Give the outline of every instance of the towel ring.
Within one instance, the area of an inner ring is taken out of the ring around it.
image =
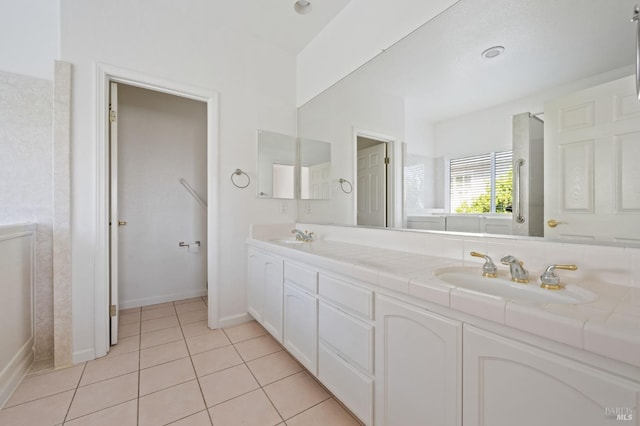
[[[341,188],[341,189],[344,193],[349,194],[352,192],[353,188],[352,184],[347,180],[343,178],[341,178],[337,181],[339,181]],[[345,190],[345,185],[344,187],[345,182],[348,186],[348,190]]]
[[[238,188],[239,188],[243,189],[248,187],[250,183],[250,179],[249,175],[240,169],[236,169],[232,174],[231,176],[231,180],[232,184]],[[242,176],[242,175],[246,176],[246,182],[244,185],[237,182],[236,181],[237,177],[235,176]]]

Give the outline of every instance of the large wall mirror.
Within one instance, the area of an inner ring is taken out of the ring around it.
[[[334,152],[333,174],[355,183],[351,195],[336,190],[330,203],[308,206],[298,219],[312,222],[357,225],[359,186],[357,141],[359,132],[385,135],[394,141],[394,155],[386,171],[396,176],[394,188],[396,195],[386,210],[396,211],[396,221],[385,226],[486,233],[526,235],[565,240],[640,245],[640,145],[640,104],[635,94],[635,23],[631,22],[635,0],[462,0],[297,110],[299,137],[331,141]]]

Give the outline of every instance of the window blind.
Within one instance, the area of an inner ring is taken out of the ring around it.
[[[450,161],[450,208],[452,213],[495,213],[498,206],[498,212],[504,212],[505,204],[510,204],[511,172],[512,167],[511,160],[512,155],[511,150],[452,159]],[[508,189],[508,200],[504,198]],[[508,188],[505,185],[508,180]]]
[[[495,152],[495,171],[494,178],[495,180],[493,201],[494,199],[494,208],[491,212],[500,213],[507,213],[506,208],[512,204],[512,170],[513,166],[512,159],[512,151]]]

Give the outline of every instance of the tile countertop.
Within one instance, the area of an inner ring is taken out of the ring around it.
[[[579,304],[529,304],[513,301],[460,288],[442,281],[433,274],[435,270],[444,266],[464,266],[461,261],[412,253],[327,240],[317,240],[311,243],[289,244],[276,240],[264,240],[249,238],[246,243],[296,260],[437,304],[459,311],[502,324],[607,357],[640,367],[640,288],[627,287],[584,279],[579,281],[566,277],[566,271],[558,271],[564,281],[589,290],[598,296],[595,301]]]

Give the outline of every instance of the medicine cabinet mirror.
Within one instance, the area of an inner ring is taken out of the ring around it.
[[[295,199],[295,178],[296,156],[296,138],[292,136],[264,131],[258,131],[258,162],[257,197],[262,198],[289,199]]]
[[[327,200],[331,198],[331,143],[308,139],[298,139],[294,136],[259,130],[258,135],[258,173],[257,196],[261,198],[319,200]]]

